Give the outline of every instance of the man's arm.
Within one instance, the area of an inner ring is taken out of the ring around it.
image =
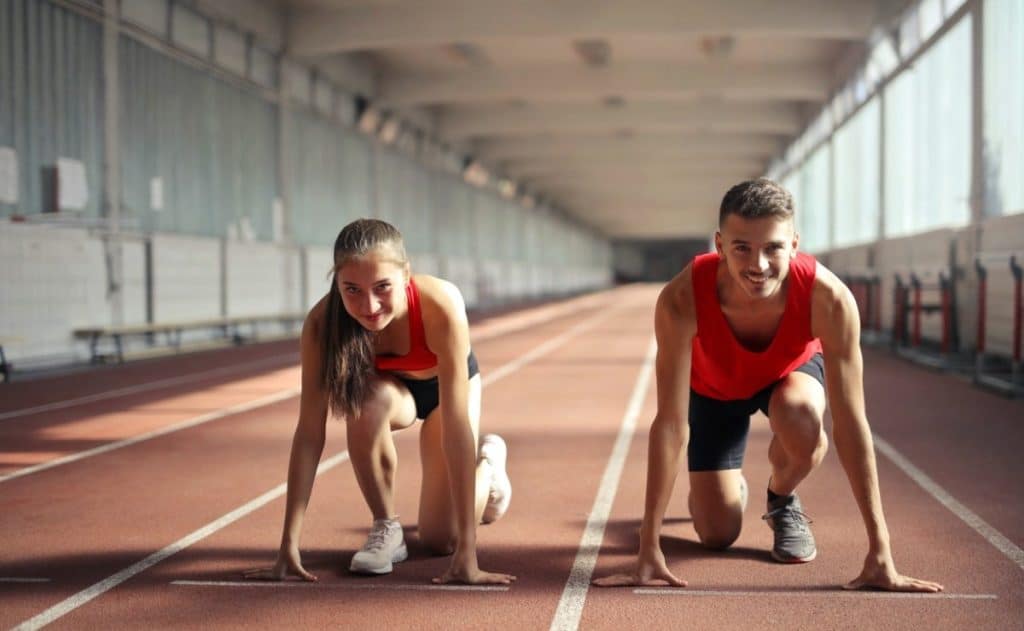
[[[693,302],[690,268],[688,267],[665,287],[658,299],[655,315],[655,331],[658,347],[656,360],[657,412],[649,433],[648,448],[648,466],[645,503],[636,571],[632,574],[619,574],[594,580],[596,585],[609,586],[663,584],[685,586],[686,582],[676,577],[668,570],[660,545],[660,533],[665,513],[679,469],[681,455],[688,436],[687,416],[688,411],[692,341],[696,331],[696,317]]]
[[[837,453],[846,473],[855,499],[865,524],[869,545],[869,549],[861,575],[849,584],[848,588],[874,587],[903,591],[939,591],[943,587],[936,583],[900,576],[895,569],[891,551],[889,535],[882,508],[872,436],[866,415],[863,382],[863,360],[860,347],[860,325],[857,305],[850,291],[831,272],[819,265],[813,296],[812,315],[812,331],[821,339],[825,362],[826,388],[833,421],[833,438]]]

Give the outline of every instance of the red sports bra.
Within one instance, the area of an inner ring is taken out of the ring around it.
[[[427,347],[426,343],[418,290],[411,276],[406,287],[406,294],[408,306],[408,317],[410,333],[410,351],[405,355],[376,355],[375,360],[375,366],[377,370],[386,371],[410,371],[423,370],[435,367],[438,363],[437,356]]]

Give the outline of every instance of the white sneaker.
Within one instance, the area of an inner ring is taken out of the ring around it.
[[[507,447],[503,439],[495,434],[488,434],[481,439],[480,456],[490,464],[492,472],[487,502],[481,520],[485,524],[493,522],[501,518],[508,509],[512,493],[512,487],[506,471]]]
[[[401,525],[397,519],[375,519],[365,545],[353,557],[350,564],[350,571],[357,573],[380,574],[386,574],[392,572],[393,564],[407,559],[408,554]]]
[[[747,482],[742,474],[740,474],[740,492],[741,512],[746,510],[748,502],[749,491]]]

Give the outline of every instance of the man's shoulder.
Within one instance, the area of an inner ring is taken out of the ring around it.
[[[658,299],[657,310],[659,318],[663,318],[674,322],[683,324],[696,321],[695,295],[693,280],[693,263],[691,262],[663,287]]]
[[[816,337],[822,337],[825,332],[823,328],[848,326],[851,318],[859,317],[857,305],[852,293],[841,279],[819,261],[817,265],[812,292],[812,324],[816,332]]]

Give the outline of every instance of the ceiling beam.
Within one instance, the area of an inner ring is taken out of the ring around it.
[[[469,103],[499,102],[514,99],[542,102],[598,101],[609,96],[624,97],[627,102],[633,99],[685,100],[708,95],[737,99],[774,99],[823,102],[828,98],[827,89],[832,77],[826,68],[809,65],[773,65],[757,66],[718,62],[701,63],[682,66],[665,62],[635,63],[590,67],[575,64],[507,69],[471,69],[452,74],[384,76],[380,79],[376,102],[384,107]]]
[[[803,119],[800,109],[795,104],[770,102],[758,103],[714,102],[700,101],[686,104],[657,102],[627,104],[621,107],[549,105],[538,107],[507,107],[460,109],[446,109],[439,113],[437,132],[444,139],[459,139],[498,136],[534,135],[545,133],[572,133],[606,132],[610,129],[631,130],[639,132],[702,131],[740,132],[791,135],[801,130]]]
[[[653,159],[649,158],[644,161],[624,159],[618,156],[603,156],[579,161],[551,160],[544,160],[533,162],[507,162],[500,165],[499,170],[506,176],[526,181],[584,177],[593,178],[601,178],[623,174],[656,176],[665,175],[722,173],[739,174],[763,173],[765,165],[762,160],[742,158],[727,158]]]
[[[779,136],[750,134],[665,133],[659,134],[636,134],[624,137],[606,133],[602,135],[497,138],[476,140],[467,150],[485,162],[496,163],[503,161],[524,163],[553,162],[559,163],[580,160],[600,160],[614,157],[624,161],[634,157],[670,159],[702,159],[708,156],[757,156],[766,158],[777,154],[782,147],[783,138]]]
[[[495,39],[552,37],[578,39],[650,34],[722,34],[847,39],[864,39],[877,18],[876,2],[823,2],[819,0],[732,0],[728,2],[680,2],[676,0],[561,0],[555,3],[548,0],[456,0],[443,3],[418,2],[330,9],[299,10],[289,16],[287,37],[288,53],[297,56],[320,56],[349,51],[439,45],[455,42],[484,42]]]

